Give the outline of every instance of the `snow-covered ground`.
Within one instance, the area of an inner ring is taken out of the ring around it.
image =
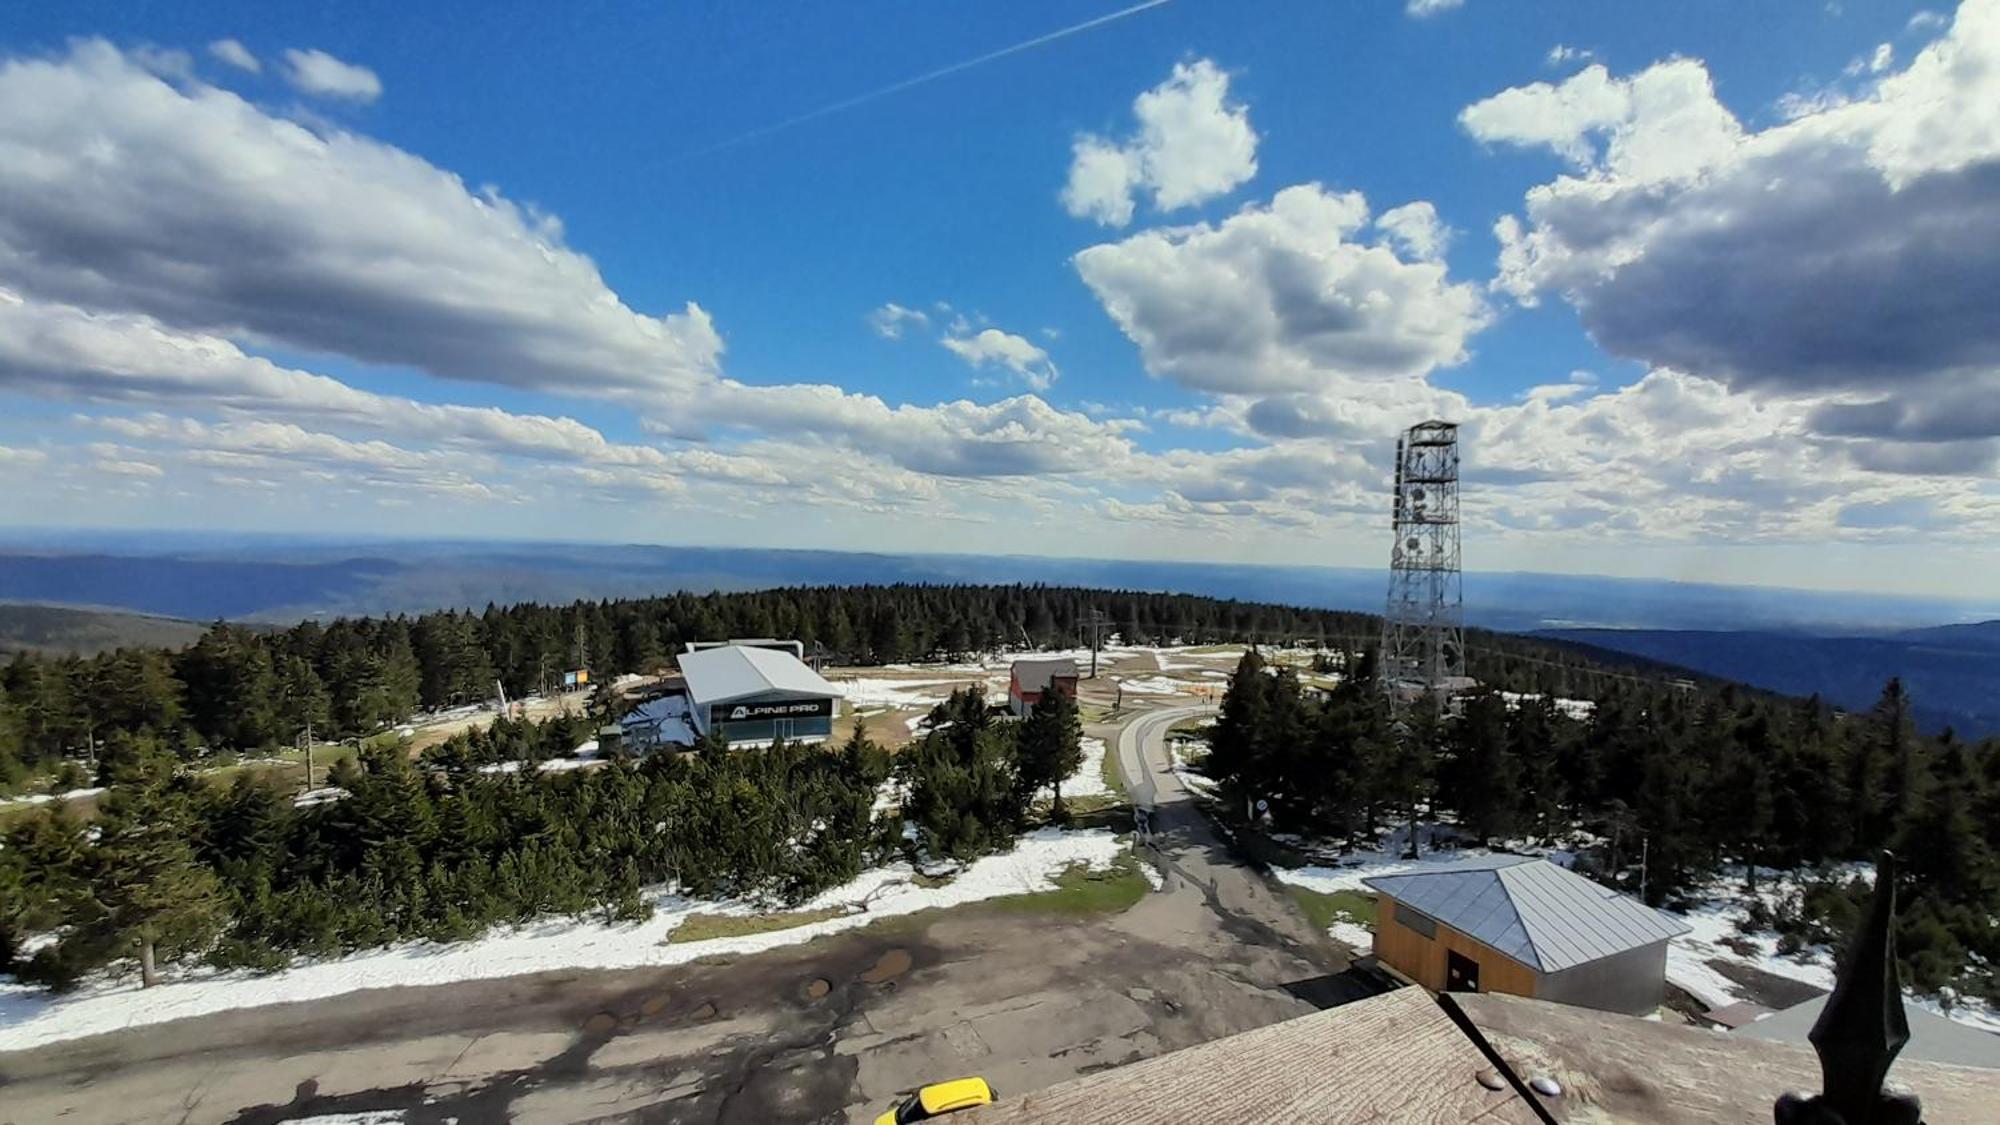
[[[1152,676],[1126,679],[1120,682],[1124,691],[1145,694],[1180,694],[1187,691],[1191,685],[1183,681],[1171,679],[1163,676]]]
[[[596,764],[596,760],[589,758],[556,758],[542,761],[537,768],[542,772],[559,772],[577,769]],[[520,771],[524,764],[520,759],[480,765],[478,772],[485,774],[515,773]]]
[[[30,1048],[75,1038],[225,1010],[316,999],[364,989],[425,986],[562,969],[626,969],[677,964],[712,955],[752,953],[864,925],[876,919],[1007,895],[1053,890],[1056,877],[1076,863],[1100,869],[1114,863],[1126,849],[1108,829],[1064,832],[1045,828],[1024,836],[1013,852],[977,859],[943,887],[920,888],[905,863],[877,868],[792,910],[847,909],[842,916],[771,932],[683,943],[671,941],[673,930],[694,913],[755,914],[772,908],[761,903],[691,900],[660,888],[651,893],[656,913],[645,922],[621,924],[558,918],[494,931],[476,940],[449,944],[417,942],[299,966],[271,975],[204,971],[143,991],[135,981],[103,982],[60,997],[20,985],[0,984],[0,1051]]]
[[[1750,899],[1739,878],[1713,883],[1706,896],[1685,911],[1669,911],[1692,927],[1692,932],[1669,943],[1667,979],[1713,1009],[1746,999],[1746,990],[1710,964],[1711,960],[1734,964],[1796,980],[1830,992],[1834,978],[1831,953],[1823,949],[1804,950],[1797,958],[1778,954],[1776,935],[1768,931],[1746,934],[1738,926],[1747,918]],[[1783,891],[1794,887],[1792,880],[1768,881],[1759,893],[1768,902],[1775,902]]]
[[[1188,745],[1183,739],[1169,738],[1167,743],[1171,760],[1171,768],[1183,787],[1195,796],[1205,798],[1212,797],[1219,783],[1192,767],[1186,756]]]
[[[1712,1008],[1745,999],[1747,990],[1717,970],[1711,962],[1721,961],[1796,980],[1830,992],[1834,982],[1834,963],[1831,949],[1813,946],[1791,956],[1777,952],[1777,935],[1768,929],[1748,934],[1739,927],[1747,919],[1752,898],[1744,889],[1741,871],[1731,871],[1707,888],[1704,897],[1686,911],[1669,911],[1694,928],[1692,932],[1669,943],[1667,979]],[[1906,994],[1906,1002],[1990,1032],[2000,1033],[2000,1012],[1974,998],[1959,998],[1948,1012],[1941,998]],[[1770,908],[1799,889],[1801,879],[1794,873],[1769,872],[1760,875],[1758,896]],[[1858,875],[1872,879],[1871,865],[1850,865],[1833,873],[1836,880]]]
[[[11,798],[0,799],[0,808],[19,806],[34,806],[48,804],[56,801],[100,795],[106,791],[104,787],[91,787],[74,789],[58,794],[37,794]]]
[[[1582,721],[1588,720],[1594,712],[1595,705],[1594,701],[1558,697],[1553,700],[1554,705],[1557,710],[1573,720]],[[1517,693],[1502,691],[1498,693],[1510,709],[1517,708],[1523,700],[1543,698],[1538,693]]]
[[[892,679],[854,678],[836,681],[835,685],[842,693],[847,704],[854,708],[869,707],[898,708],[934,706],[943,701],[951,691],[972,681],[961,679]]]
[[[1063,783],[1062,790],[1065,797],[1112,796],[1117,794],[1104,781],[1104,761],[1106,745],[1103,739],[1084,737],[1081,742],[1083,759],[1077,773]]]

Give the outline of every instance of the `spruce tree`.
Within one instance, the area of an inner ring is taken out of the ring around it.
[[[136,956],[145,988],[157,984],[159,966],[203,953],[222,929],[225,899],[215,874],[197,859],[189,842],[191,823],[184,803],[163,784],[154,782],[113,791],[100,806],[93,860],[94,874],[87,889],[87,901],[72,912],[78,928],[63,943],[73,942],[109,957]]]
[[[1053,790],[1052,819],[1059,824],[1068,822],[1061,791],[1062,782],[1076,773],[1082,762],[1082,724],[1075,701],[1052,687],[1040,696],[1018,731],[1018,781],[1030,795],[1046,787]]]

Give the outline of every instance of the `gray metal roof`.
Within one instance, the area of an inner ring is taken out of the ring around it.
[[[1557,865],[1534,857],[1495,856],[1437,869],[1364,878],[1363,883],[1385,896],[1420,911],[1541,972],[1554,972],[1690,932],[1686,923]]]
[[[1070,658],[1028,658],[1015,660],[1011,666],[1012,677],[1023,691],[1041,691],[1047,688],[1053,677],[1077,677],[1079,673],[1076,661]]]
[[[690,698],[700,706],[770,693],[841,697],[841,692],[790,653],[763,648],[717,647],[680,655],[678,664],[686,680]]]
[[[1899,1057],[1989,1069],[2000,1069],[2000,1036],[1941,1016],[1913,1004],[1905,1004],[1910,1039]],[[1829,997],[1822,996],[1774,1013],[1737,1029],[1735,1035],[1807,1045],[1807,1035]]]

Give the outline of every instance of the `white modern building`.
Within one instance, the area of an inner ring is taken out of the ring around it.
[[[841,697],[840,691],[790,652],[764,647],[725,646],[684,653],[678,659],[687,687],[688,717],[697,740],[717,732],[731,745],[767,744],[781,737],[789,742],[817,742],[829,739]]]

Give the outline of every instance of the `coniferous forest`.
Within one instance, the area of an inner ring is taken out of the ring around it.
[[[895,853],[966,859],[1009,846],[1044,793],[1059,820],[1061,785],[1079,763],[1075,709],[996,722],[975,692],[941,703],[930,733],[892,757],[860,733],[842,746],[654,756],[588,770],[485,772],[479,766],[564,755],[603,715],[533,724],[502,718],[413,758],[385,732],[420,711],[538,690],[581,662],[597,680],[661,668],[687,639],[793,636],[830,663],[869,664],[1088,642],[1091,622],[1131,643],[1255,641],[1363,653],[1380,625],[1371,616],[1167,595],[1031,586],[899,586],[794,589],[304,623],[282,631],[219,623],[182,650],[126,649],[88,658],[17,657],[0,676],[0,785],[94,782],[109,787],[89,820],[50,805],[0,824],[0,971],[59,988],[106,968],[152,977],[174,962],[262,968],[413,938],[462,939],[497,924],[553,915],[635,918],[651,909],[642,888],[674,883],[687,895],[804,899]],[[1725,862],[1751,858],[1777,868],[1858,856],[1886,841],[1904,846],[1916,885],[1904,949],[1920,980],[1958,979],[1991,942],[1995,753],[1912,730],[1898,691],[1872,716],[1838,716],[1817,705],[1662,677],[1658,670],[1581,649],[1471,631],[1468,670],[1491,687],[1599,700],[1595,716],[1581,723],[1532,700],[1511,711],[1487,695],[1416,740],[1390,738],[1364,668],[1329,697],[1309,699],[1289,674],[1239,673],[1217,732],[1216,765],[1234,789],[1267,796],[1282,825],[1359,838],[1374,822],[1437,808],[1487,836],[1552,833],[1579,822],[1605,834],[1614,872],[1647,839],[1656,898],[1690,886]],[[326,779],[346,797],[304,802],[249,773],[223,784],[199,770],[217,757],[291,744],[310,721],[318,741],[379,736]],[[1807,941],[1813,925],[1838,926],[1846,892],[1836,887],[1792,922]],[[905,796],[899,816],[871,813],[879,785],[893,775]]]
[[[1675,902],[1724,877],[1755,891],[1760,870],[1805,873],[1800,892],[1752,909],[1753,921],[1778,931],[1782,948],[1842,941],[1855,930],[1869,887],[1835,867],[1892,847],[1902,864],[1898,949],[1908,983],[1928,993],[1948,989],[2000,1002],[2000,740],[1972,743],[1915,729],[1903,685],[1892,679],[1868,713],[1840,714],[1814,700],[1780,698],[1723,685],[1694,688],[1664,680],[1606,679],[1594,690],[1588,718],[1573,718],[1545,695],[1509,701],[1490,688],[1459,699],[1449,713],[1424,699],[1395,721],[1363,655],[1354,675],[1329,692],[1304,689],[1292,669],[1267,667],[1254,651],[1243,659],[1223,700],[1206,769],[1224,786],[1226,808],[1241,808],[1245,797],[1264,800],[1276,828],[1372,846],[1379,826],[1439,818],[1477,843],[1591,841],[1579,864],[1605,881],[1639,893],[1655,905]]]

